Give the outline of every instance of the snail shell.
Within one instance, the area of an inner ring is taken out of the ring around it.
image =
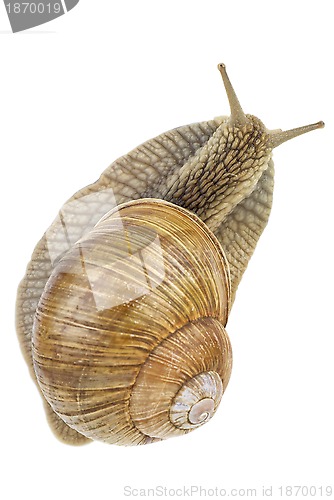
[[[142,444],[186,433],[208,421],[215,412],[229,380],[232,361],[231,347],[225,328],[229,311],[230,287],[227,261],[218,241],[199,218],[184,209],[160,200],[147,199],[127,203],[110,212],[85,236],[76,243],[57,264],[45,288],[38,306],[33,330],[32,353],[36,375],[45,398],[65,423],[88,438],[125,445]]]

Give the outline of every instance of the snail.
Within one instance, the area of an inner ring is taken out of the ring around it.
[[[210,420],[216,411],[230,378],[232,359],[231,344],[225,328],[238,285],[268,219],[272,204],[274,169],[271,152],[274,148],[294,137],[324,126],[321,122],[286,131],[268,130],[257,117],[244,113],[223,65],[219,67],[230,106],[230,116],[176,128],[146,142],[115,162],[104,171],[98,181],[77,192],[63,207],[36,247],[18,291],[17,304],[17,330],[21,348],[33,378],[42,395],[49,423],[57,437],[67,444],[83,444],[96,440],[119,445],[145,444],[188,433]]]

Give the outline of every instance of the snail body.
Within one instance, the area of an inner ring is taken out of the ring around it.
[[[189,432],[209,420],[216,410],[229,380],[232,362],[232,351],[225,327],[239,282],[269,217],[272,201],[274,168],[271,157],[273,148],[293,137],[323,126],[322,122],[285,132],[267,130],[258,118],[244,114],[226,73],[224,65],[219,65],[231,108],[231,116],[174,129],[145,143],[112,164],[95,183],[76,193],[62,208],[57,217],[35,249],[25,277],[19,287],[17,305],[17,330],[22,349],[33,377],[42,393],[49,422],[57,436],[67,443],[80,444],[96,439],[109,443],[130,445],[148,443]]]

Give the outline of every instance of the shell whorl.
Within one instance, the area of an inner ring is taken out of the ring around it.
[[[170,410],[170,417],[175,426],[181,429],[191,429],[201,425],[208,421],[214,414],[221,400],[224,390],[223,384],[221,379],[217,372],[213,371],[208,371],[199,374],[191,379],[183,386],[175,397]],[[227,383],[226,378],[224,383]]]
[[[207,421],[216,409],[230,377],[232,359],[230,342],[225,330],[230,304],[230,284],[228,267],[225,256],[216,238],[197,217],[186,210],[161,200],[147,199],[124,204],[108,214],[66,253],[56,266],[46,286],[38,306],[34,323],[32,350],[35,371],[43,394],[53,409],[67,425],[89,438],[125,445],[143,444],[185,433]]]
[[[168,436],[177,436],[195,428],[209,420],[219,405],[223,392],[223,386],[227,386],[230,376],[232,361],[231,346],[225,330],[220,321],[214,318],[205,317],[188,323],[172,334],[153,350],[148,359],[141,369],[132,392],[130,408],[130,412],[137,428],[144,433],[157,438],[164,438]],[[205,419],[200,419],[201,413],[209,413]],[[164,393],[164,397],[159,400],[155,395]],[[197,415],[198,408],[202,408],[201,412]],[[201,404],[205,400],[206,405]]]

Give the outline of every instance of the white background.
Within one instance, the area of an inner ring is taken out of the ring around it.
[[[27,32],[12,35],[4,6],[0,5],[1,82],[0,87],[1,276],[1,453],[3,461],[0,487],[6,491],[1,498],[51,499],[123,498],[124,487],[147,488],[161,485],[170,488],[195,485],[211,488],[257,488],[260,497],[263,485],[276,489],[282,485],[333,485],[333,378],[333,183],[333,20],[330,1],[175,1],[138,1],[118,2],[81,0],[76,8],[59,19]],[[228,326],[235,357],[232,378],[217,414],[207,425],[183,437],[143,447],[126,448],[95,443],[79,448],[62,445],[49,430],[37,390],[30,379],[16,339],[14,319],[16,289],[34,247],[64,201],[78,189],[96,180],[108,164],[140,143],[170,128],[228,113],[228,104],[216,65],[225,62],[244,110],[261,118],[268,128],[289,128],[323,119],[327,127],[292,141],[275,150],[276,179],[274,203],[271,218],[242,281]]]

